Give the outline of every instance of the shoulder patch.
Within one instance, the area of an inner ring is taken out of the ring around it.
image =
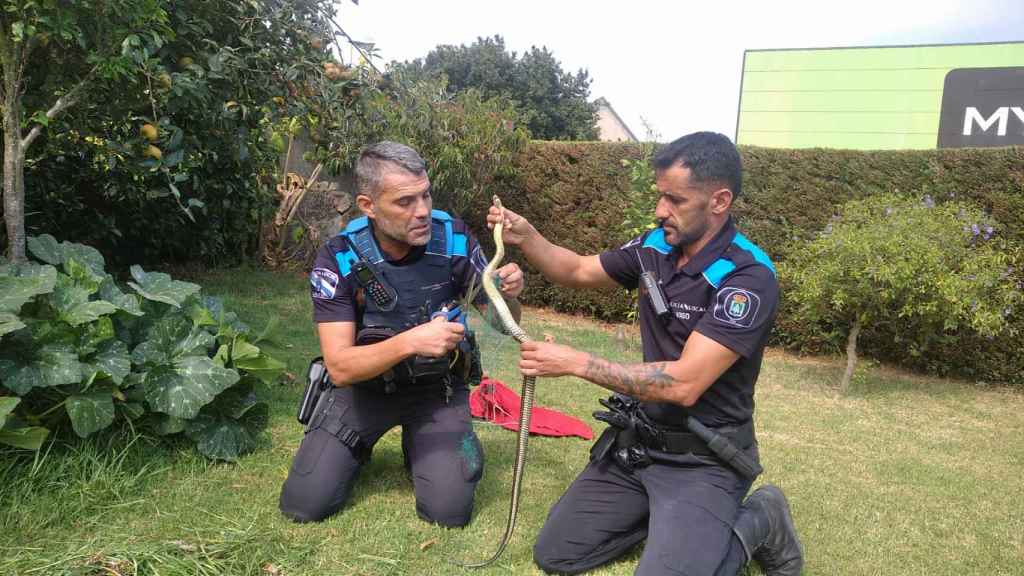
[[[336,293],[338,282],[338,278],[337,274],[330,270],[325,268],[315,268],[310,272],[311,294],[312,298],[321,299],[333,299]]]
[[[482,273],[489,263],[486,259],[480,246],[476,244],[470,256],[470,261],[473,267],[478,273]]]
[[[738,288],[729,287],[718,292],[714,312],[714,318],[723,322],[746,328],[751,326],[757,315],[760,304],[760,298],[754,292]]]

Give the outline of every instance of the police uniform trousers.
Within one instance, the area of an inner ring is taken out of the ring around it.
[[[402,426],[402,446],[406,465],[412,476],[418,516],[427,521],[450,527],[465,526],[470,520],[475,489],[483,471],[483,450],[473,430],[468,401],[469,392],[464,384],[453,382],[454,392],[447,404],[440,385],[413,387],[389,394],[359,386],[335,388],[324,393],[330,396],[322,401],[296,454],[280,496],[279,507],[284,515],[299,522],[322,520],[340,510],[348,499],[362,466],[353,453],[338,437],[338,429],[347,428],[356,431],[369,449],[388,431],[396,426]]]
[[[731,532],[742,501],[752,483],[715,459],[687,454],[668,454],[651,450],[654,463],[628,473],[610,458],[590,462],[551,509],[534,548],[534,562],[547,573],[575,574],[587,571],[621,556],[643,540],[647,541],[635,572],[639,576],[672,575],[701,576],[735,576],[747,561],[741,542]],[[746,450],[751,457],[757,458],[756,444]]]

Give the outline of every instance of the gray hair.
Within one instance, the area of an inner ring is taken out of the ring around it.
[[[382,180],[385,174],[400,169],[413,175],[419,176],[426,172],[426,163],[416,150],[406,145],[390,141],[382,141],[365,148],[361,153],[355,168],[356,184],[356,194],[362,194],[374,198],[379,194]]]

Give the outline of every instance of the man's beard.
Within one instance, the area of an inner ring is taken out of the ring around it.
[[[675,248],[681,249],[700,240],[708,230],[709,226],[707,219],[697,222],[687,230],[683,230],[673,226],[672,229],[676,237],[674,241],[669,243]],[[658,220],[658,225],[664,229],[665,219]]]
[[[408,230],[403,234],[396,233],[395,229],[392,228],[390,224],[384,224],[378,220],[375,224],[379,232],[384,236],[396,243],[403,244],[409,246],[422,246],[427,244],[431,237],[430,223],[427,224],[427,233],[416,238],[411,238]]]

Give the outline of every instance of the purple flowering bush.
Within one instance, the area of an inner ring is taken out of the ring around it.
[[[792,253],[787,261],[780,263],[780,275],[796,321],[807,326],[817,326],[837,346],[845,341],[848,363],[841,387],[845,392],[857,361],[857,337],[864,331],[883,327],[911,355],[921,355],[931,346],[966,333],[992,338],[1015,330],[1009,319],[1024,305],[1024,297],[1014,275],[1010,254],[1015,248],[999,236],[997,223],[973,206],[953,200],[937,204],[930,196],[915,200],[888,193],[846,203],[818,237]]]

